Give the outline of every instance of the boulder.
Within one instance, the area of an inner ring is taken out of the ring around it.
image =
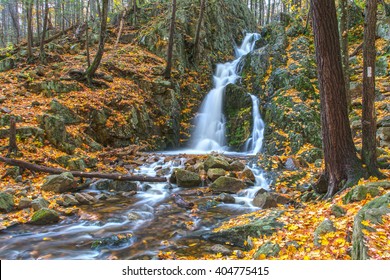
[[[206,171],[209,169],[216,168],[220,168],[225,170],[229,170],[230,165],[226,159],[221,157],[209,156],[204,163],[204,166]]]
[[[219,253],[226,256],[229,255],[231,255],[232,251],[226,247],[222,245],[218,244],[217,244],[213,245],[213,246],[209,248],[209,251],[216,254]]]
[[[173,172],[175,173],[176,181],[179,187],[197,187],[201,184],[201,180],[200,176],[196,173],[188,171],[181,169],[177,169]]]
[[[94,197],[86,193],[76,193],[75,195],[75,199],[81,204],[92,204],[97,201]]]
[[[234,204],[235,203],[235,199],[232,195],[224,193],[222,193],[218,195],[215,199],[216,201],[230,204]]]
[[[99,190],[111,191],[122,192],[137,191],[138,187],[137,183],[136,182],[126,181],[119,181],[107,179],[103,179],[98,181],[94,184],[95,188]]]
[[[377,186],[369,185],[371,184],[367,184],[365,185],[359,185],[352,188],[342,199],[344,204],[346,204],[354,202],[363,200],[367,198],[367,195],[371,195],[371,197],[375,197],[381,194],[379,193],[381,192]]]
[[[236,193],[243,189],[247,187],[245,183],[242,181],[238,179],[230,177],[222,176],[217,179],[210,187],[213,193],[217,194],[224,193]]]
[[[332,221],[328,219],[326,219],[315,229],[314,234],[314,243],[316,246],[320,246],[320,239],[321,235],[331,232],[337,231],[336,230]]]
[[[208,178],[212,181],[214,181],[220,177],[223,176],[225,176],[226,171],[224,169],[218,168],[212,168],[208,170],[207,173]]]
[[[262,236],[269,236],[276,232],[284,227],[283,223],[277,220],[284,211],[276,211],[271,213],[267,216],[260,219],[253,220],[247,224],[234,227],[227,229],[221,230],[217,232],[213,232],[207,233],[202,235],[202,237],[208,240],[218,243],[224,244],[227,242],[233,246],[237,246],[246,249],[248,242],[248,237],[252,237],[256,238]]]
[[[30,221],[31,224],[38,225],[44,225],[56,223],[60,220],[59,215],[56,211],[46,208],[42,208],[34,213]]]
[[[48,176],[43,180],[45,180],[42,186],[41,187],[42,190],[47,191],[52,191],[57,193],[61,193],[70,191],[73,189],[75,181],[73,176],[70,172],[66,172],[59,175],[52,175]]]
[[[278,244],[275,244],[271,242],[266,242],[265,244],[260,247],[254,255],[253,257],[254,259],[258,259],[262,256],[266,258],[267,257],[274,257],[278,256],[279,253],[281,248],[280,247]]]
[[[250,169],[246,167],[242,172],[241,174],[243,178],[248,179],[253,182],[257,181],[256,180],[254,173]]]
[[[344,208],[336,204],[334,204],[331,206],[331,210],[332,216],[333,214],[336,218],[340,217],[345,216],[345,215],[347,212]]]
[[[268,192],[264,192],[266,193],[259,194],[253,199],[252,204],[257,207],[264,209],[270,208],[277,207],[277,203],[276,200],[272,194]]]
[[[242,162],[238,160],[234,161],[230,164],[230,166],[229,170],[234,171],[241,171],[245,169],[245,164]]]
[[[31,203],[31,207],[35,210],[33,211],[37,211],[43,208],[48,208],[49,204],[49,202],[43,198],[41,197],[34,199]]]
[[[6,192],[0,192],[0,212],[4,212],[6,213],[11,212],[14,208],[14,199],[13,195]]]
[[[18,207],[20,209],[30,208],[32,204],[32,200],[28,198],[24,197],[22,198],[21,198],[19,202]]]
[[[357,214],[354,219],[353,231],[352,238],[352,251],[351,255],[352,259],[357,260],[365,260],[370,259],[369,252],[368,248],[367,248],[363,230],[367,230],[371,236],[375,236],[376,230],[371,227],[363,225],[361,221],[369,221],[370,223],[377,224],[382,223],[382,216],[390,213],[390,192],[384,195],[374,199],[362,207]]]
[[[79,202],[73,195],[69,194],[65,194],[63,197],[63,203],[65,207],[74,206],[81,204]]]
[[[75,124],[80,123],[81,120],[79,116],[66,106],[60,103],[57,99],[53,99],[50,103],[50,108],[49,112],[63,119],[64,123],[67,124]]]

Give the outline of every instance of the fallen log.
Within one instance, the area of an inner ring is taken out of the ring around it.
[[[132,175],[113,173],[88,172],[75,171],[71,171],[64,169],[60,168],[56,168],[39,165],[24,161],[0,156],[0,161],[14,166],[18,166],[22,168],[37,172],[40,172],[52,174],[60,174],[64,172],[70,172],[74,177],[87,178],[92,178],[109,179],[121,181],[129,181],[152,182],[165,182],[168,180],[164,177],[154,177],[138,175]]]
[[[185,201],[181,196],[177,194],[173,194],[172,197],[174,200],[174,201],[179,207],[187,209],[192,209],[194,207],[194,203]]]

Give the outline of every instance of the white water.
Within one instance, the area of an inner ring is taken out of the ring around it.
[[[195,130],[192,139],[192,146],[191,148],[197,151],[227,151],[225,131],[226,122],[223,112],[223,99],[226,86],[231,83],[235,83],[239,77],[237,67],[240,61],[241,57],[253,50],[256,41],[259,37],[259,35],[254,33],[248,33],[245,37],[240,47],[235,49],[236,59],[233,61],[222,64],[218,64],[213,78],[214,82],[214,87],[207,95],[202,104],[199,112],[195,120]]]
[[[262,147],[264,131],[264,123],[261,117],[259,110],[259,101],[257,97],[253,95],[250,95],[252,100],[252,105],[253,123],[253,127],[252,131],[251,136],[246,142],[243,150],[249,154],[255,154],[259,153]]]

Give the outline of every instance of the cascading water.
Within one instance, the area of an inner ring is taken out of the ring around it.
[[[214,82],[214,87],[207,95],[202,104],[199,112],[195,120],[195,129],[192,140],[192,148],[198,151],[224,151],[228,148],[226,147],[225,128],[225,118],[223,112],[223,98],[225,89],[228,84],[233,83],[239,78],[238,71],[238,65],[242,56],[246,55],[254,49],[255,43],[259,38],[260,35],[255,33],[248,33],[245,37],[240,47],[235,49],[236,59],[233,61],[222,64],[218,64],[213,78]]]
[[[252,131],[251,136],[246,142],[243,150],[249,154],[256,154],[260,152],[262,145],[263,141],[264,127],[264,123],[261,117],[259,110],[259,99],[255,96],[254,95],[250,95],[252,100],[252,105],[253,123],[253,127]]]

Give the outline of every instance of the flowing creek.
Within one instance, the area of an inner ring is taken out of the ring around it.
[[[239,77],[237,68],[242,57],[252,51],[259,34],[247,34],[241,46],[236,49],[236,60],[218,65],[214,78],[214,89],[209,92],[202,105],[196,121],[196,129],[193,134],[191,150],[170,153],[150,154],[149,160],[133,173],[154,176],[158,170],[166,170],[167,179],[175,168],[183,167],[188,154],[205,154],[215,151],[223,152],[226,157],[243,159],[255,175],[255,185],[234,195],[235,204],[216,203],[214,199],[217,196],[207,192],[203,193],[202,188],[186,189],[165,183],[138,183],[136,195],[125,197],[119,194],[96,189],[96,183],[82,191],[96,195],[106,193],[108,199],[91,205],[81,205],[77,215],[69,216],[56,225],[38,226],[26,224],[12,226],[0,232],[0,259],[154,259],[160,251],[175,251],[177,256],[186,256],[201,257],[213,244],[200,238],[200,233],[211,230],[222,221],[238,215],[257,210],[251,203],[257,191],[262,188],[267,189],[269,185],[261,170],[256,164],[256,157],[251,156],[260,152],[263,138],[264,124],[259,113],[257,97],[251,95],[253,103],[253,124],[252,135],[247,141],[244,153],[229,153],[225,137],[225,121],[222,109],[224,90],[227,84],[236,82]],[[199,210],[195,212],[181,208],[175,204],[172,198],[172,194],[178,194],[196,205]]]

